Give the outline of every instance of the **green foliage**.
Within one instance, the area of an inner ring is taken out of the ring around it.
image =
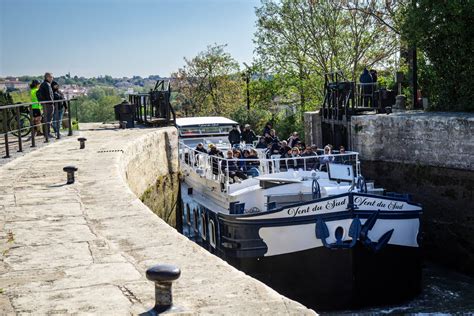
[[[243,105],[238,107],[231,115],[230,118],[242,124],[250,124],[252,128],[256,134],[261,134],[263,130],[266,123],[270,121],[272,116],[270,111],[257,107],[251,107],[250,111],[247,110],[246,106]]]
[[[114,88],[97,87],[90,90],[87,96],[79,97],[77,101],[74,102],[73,111],[77,105],[79,121],[84,122],[101,122],[112,121],[115,119],[113,106],[119,104],[122,100],[122,99]]]
[[[239,74],[239,66],[236,60],[228,53],[225,50],[226,45],[215,45],[208,46],[206,50],[201,52],[196,56],[191,59],[185,59],[186,65],[176,73],[172,75],[177,85],[177,89],[180,93],[181,104],[184,112],[193,115],[218,115],[229,116],[236,107],[242,104],[242,80]]]
[[[9,105],[14,103],[13,100],[12,95],[11,97],[10,93],[5,93],[1,91],[0,92],[0,105]]]
[[[387,2],[383,5],[376,1],[353,1],[349,2],[341,0],[332,1],[283,0],[262,0],[262,6],[256,9],[257,21],[257,30],[255,37],[256,51],[260,61],[266,68],[285,77],[285,83],[286,94],[298,94],[297,110],[302,118],[303,111],[316,109],[322,104],[323,79],[325,73],[340,70],[344,72],[349,80],[355,81],[364,67],[371,68],[389,64],[394,62],[394,55],[399,47],[398,40],[394,31],[385,23],[380,22],[384,12],[389,12],[396,9]],[[388,17],[387,21],[394,20]]]
[[[418,49],[422,51],[420,61],[420,75],[422,88],[431,98],[432,108],[436,110],[459,111],[474,111],[474,90],[472,82],[472,76],[474,72],[474,42],[472,38],[472,27],[474,20],[474,1],[458,0],[416,0],[416,6],[407,6],[404,13],[405,19],[402,26],[403,36],[410,44],[416,44]]]
[[[27,91],[14,91],[10,93],[14,103],[27,103],[31,102],[31,97],[29,91],[29,90]]]

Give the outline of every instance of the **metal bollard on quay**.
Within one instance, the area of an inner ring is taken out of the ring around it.
[[[86,138],[82,137],[80,138],[78,138],[78,140],[80,143],[80,149],[84,149],[85,147],[85,143],[87,140]]]
[[[74,166],[67,166],[63,168],[63,171],[67,173],[67,183],[65,184],[73,184],[75,181],[75,177],[74,173],[79,169]]]
[[[155,305],[152,310],[147,313],[158,314],[168,311],[173,308],[172,291],[172,282],[176,280],[180,277],[181,272],[179,268],[173,265],[163,264],[153,266],[146,271],[146,275],[147,279],[153,281],[155,284]]]

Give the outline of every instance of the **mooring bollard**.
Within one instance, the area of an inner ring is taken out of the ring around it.
[[[127,121],[120,121],[119,124],[121,129],[126,129],[127,127]]]
[[[84,149],[85,147],[85,141],[87,141],[87,139],[83,137],[79,138],[78,137],[78,141],[80,142],[80,149]]]
[[[74,173],[79,169],[73,166],[67,166],[63,168],[63,171],[67,172],[67,184],[73,184],[75,181]]]
[[[172,307],[172,282],[176,280],[180,277],[181,272],[179,268],[173,265],[161,264],[150,268],[146,271],[146,275],[147,279],[153,281],[155,284],[155,305],[152,312],[161,313],[168,310]]]

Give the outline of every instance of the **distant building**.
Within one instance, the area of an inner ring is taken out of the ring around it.
[[[71,99],[86,95],[87,95],[88,91],[88,89],[84,87],[79,86],[74,84],[75,85],[64,85],[60,88],[67,100]]]
[[[0,90],[5,89],[9,91],[18,90],[25,90],[29,88],[29,83],[27,82],[23,82],[18,80],[18,78],[11,77],[7,77],[5,81],[0,82]]]
[[[6,90],[6,86],[4,82],[0,82],[0,91],[2,92]]]

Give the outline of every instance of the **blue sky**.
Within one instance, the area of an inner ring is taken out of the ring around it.
[[[212,43],[228,44],[227,51],[241,63],[251,61],[254,47],[252,41],[255,30],[255,19],[254,7],[259,6],[260,0],[34,0],[0,0],[0,76],[37,75],[50,71],[57,75],[62,75],[69,72],[73,75],[89,77],[108,74],[117,77],[137,75],[146,76],[153,74],[167,76],[184,64],[183,57],[192,57]]]

